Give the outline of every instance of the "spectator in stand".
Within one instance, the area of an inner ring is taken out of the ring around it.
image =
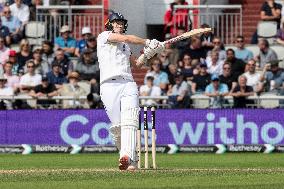
[[[29,6],[30,12],[30,21],[35,21],[37,20],[36,15],[36,7],[42,5],[43,5],[43,0],[32,0],[30,7]]]
[[[59,90],[59,94],[62,96],[73,96],[76,98],[80,97],[81,96],[86,96],[88,95],[86,91],[78,84],[80,77],[80,75],[76,72],[71,72],[68,76],[69,82],[68,84],[64,84],[62,88]],[[64,100],[63,103],[63,108],[87,108],[88,106],[85,101],[79,100]]]
[[[206,57],[206,50],[202,47],[201,46],[201,41],[199,37],[195,36],[191,38],[191,44],[187,47],[185,48],[181,54],[181,57],[180,58],[186,53],[191,55],[191,57],[194,61],[194,59],[202,60],[200,59],[205,59]]]
[[[181,71],[184,77],[185,81],[189,82],[190,84],[193,79],[193,73],[194,67],[192,65],[192,60],[189,54],[184,54],[182,61],[183,65],[181,69]]]
[[[219,56],[219,58],[217,58],[221,61],[224,61],[226,58],[226,51],[224,49],[224,45],[221,40],[222,39],[218,37],[214,37],[212,43],[213,43],[213,47],[212,50],[207,52],[207,57],[210,57],[211,53],[211,52],[216,51],[218,52]]]
[[[270,62],[264,66],[263,71],[261,75],[260,80],[261,82],[265,83],[265,87],[264,91],[269,92],[273,92],[277,94],[281,91],[281,88],[283,88],[284,78],[284,73],[282,69],[280,68],[279,67],[279,61],[277,60]]]
[[[260,15],[261,21],[273,21],[277,22],[277,27],[279,30],[280,26],[281,18],[281,13],[282,5],[278,3],[275,2],[275,0],[266,0],[263,4],[261,8]],[[258,42],[257,30],[253,35],[251,41],[252,44],[257,44]]]
[[[254,91],[254,92],[259,93],[262,91],[263,87],[262,83],[260,82],[261,80],[260,81],[261,77],[261,74],[258,72],[256,72],[256,64],[255,60],[251,59],[252,60],[249,60],[247,64],[248,66],[248,71],[243,74],[247,79],[247,85],[252,87]]]
[[[51,69],[48,64],[47,62],[42,59],[42,53],[41,49],[35,49],[33,52],[33,60],[35,64],[35,73],[42,75],[46,75]],[[25,73],[27,70],[27,66],[24,67]]]
[[[0,18],[0,37],[4,39],[5,43],[5,45],[9,46],[11,44],[11,40],[9,28],[6,26],[2,25],[2,22]]]
[[[260,54],[256,57],[256,60],[259,61],[259,67],[262,68],[263,68],[265,64],[271,61],[278,60],[278,57],[276,53],[273,49],[270,48],[269,42],[265,39],[259,39],[259,41],[258,46],[260,50]]]
[[[176,49],[178,50],[178,54],[180,58],[185,48],[188,48],[186,47],[190,46],[190,39],[183,39],[185,40],[178,41],[174,44]],[[178,25],[178,29],[177,34],[178,36],[183,34],[187,31],[185,27],[179,26]],[[168,36],[168,39],[172,38],[174,36],[169,35],[171,36]]]
[[[91,36],[91,37],[87,39],[87,42],[86,49],[91,49],[93,51],[92,56],[93,59],[95,60],[99,59],[97,57],[97,49],[96,38],[95,36]],[[82,55],[82,52],[81,53]]]
[[[92,35],[90,27],[83,27],[82,30],[82,39],[77,42],[75,52],[75,56],[80,57],[83,50],[87,48],[87,41]]]
[[[48,63],[49,67],[51,67],[53,60],[54,62],[55,55],[53,49],[53,43],[49,41],[43,41],[42,44],[42,59]]]
[[[19,89],[19,84],[20,80],[18,76],[17,75],[13,75],[12,73],[13,63],[9,61],[7,61],[4,66],[4,76],[7,80],[6,86],[10,87],[15,91],[13,92],[17,93]]]
[[[11,15],[11,11],[9,7],[10,6],[5,6],[3,11],[3,15],[5,16],[1,16],[1,21],[2,25],[7,27],[9,30],[11,39],[11,43],[17,43],[21,40],[23,36],[23,32],[21,28],[21,24],[20,20],[16,17]]]
[[[273,21],[277,22],[277,26],[278,30],[280,28],[281,18],[281,13],[282,5],[278,3],[275,2],[275,0],[267,0],[262,6],[260,15],[261,19],[261,20],[266,21]]]
[[[54,96],[58,96],[58,92],[54,84],[52,84],[48,82],[48,78],[45,76],[42,77],[42,82],[29,92],[29,95],[35,98],[44,97],[50,98]],[[50,105],[52,105],[56,104],[56,101],[54,100],[42,100],[38,99],[37,102],[37,106],[38,104],[40,108],[50,108]]]
[[[22,1],[25,5],[30,6],[32,5],[32,0],[22,0]],[[11,4],[15,3],[15,0],[8,0],[6,1],[9,5],[13,5]]]
[[[167,67],[169,68],[168,78],[169,82],[169,87],[168,85],[169,89],[171,87],[175,84],[175,76],[178,70],[178,68],[176,64],[171,64]]]
[[[68,25],[63,25],[60,30],[60,34],[61,36],[56,38],[55,41],[55,49],[59,49],[59,48],[63,49],[64,53],[68,56],[73,56],[75,52],[76,44],[76,40],[72,37],[70,36],[71,32],[71,31]]]
[[[183,75],[181,72],[177,72],[175,76],[175,85],[171,88],[169,90],[167,93],[167,94],[169,97],[169,103],[171,106],[171,108],[188,108],[190,103],[190,99],[189,96],[191,92],[190,93],[190,88],[186,81],[183,80]]]
[[[99,89],[100,77],[98,60],[96,59],[95,61],[92,57],[92,53],[94,52],[90,49],[86,49],[82,51],[84,52],[83,53],[74,70],[79,73],[81,80],[89,81],[91,85],[91,93],[95,93],[99,94]]]
[[[281,45],[284,45],[284,20],[282,23],[282,28],[278,29],[276,37],[276,42]]]
[[[225,84],[227,85],[230,92],[232,92],[232,90],[236,87],[237,83],[237,79],[236,75],[232,72],[231,67],[231,63],[229,62],[225,62],[223,65],[223,74],[219,76],[220,82]]]
[[[248,100],[247,98],[248,96],[252,96],[255,94],[252,87],[247,85],[247,79],[244,75],[240,75],[238,79],[238,83],[237,85],[230,94],[232,97],[233,95],[234,103],[234,108],[246,108],[248,104],[253,104],[255,103],[251,100]]]
[[[61,64],[55,62],[55,63],[52,64],[52,71],[50,71],[47,75],[47,76],[49,83],[54,84],[57,89],[58,89],[62,88],[63,84],[68,82],[67,78],[61,73]]]
[[[206,63],[208,68],[208,72],[212,75],[213,74],[221,75],[223,71],[222,69],[224,62],[225,61],[220,60],[219,57],[219,52],[214,50],[209,54],[211,54],[209,58],[206,59]]]
[[[211,77],[211,85],[210,83],[207,87],[206,85],[205,93],[204,94],[209,97],[210,97],[210,108],[223,108],[225,103],[225,101],[224,97],[228,95],[229,94],[228,87],[226,84],[222,83],[220,83],[219,77],[217,74],[213,74]]]
[[[10,49],[9,48],[5,46],[5,39],[2,37],[0,37],[0,64],[3,64],[8,60],[9,56]]]
[[[14,94],[14,92],[12,88],[8,86],[6,86],[7,79],[2,75],[0,75],[0,96],[13,96]],[[12,103],[10,101],[6,100],[1,100],[0,103],[0,108],[1,110],[8,109],[12,109]]]
[[[9,58],[7,62],[11,62],[13,66],[12,67],[12,75],[18,75],[20,65],[19,64],[17,60],[17,54],[15,50],[10,50],[9,53]],[[24,71],[23,68],[22,70]]]
[[[33,59],[33,54],[31,48],[31,47],[28,40],[26,39],[22,39],[20,43],[20,50],[17,54],[17,61],[19,64],[19,69],[24,69],[25,65],[27,61]]]
[[[205,63],[201,63],[203,64],[200,64],[200,70],[198,74],[194,75],[191,87],[191,90],[193,94],[200,93],[204,93],[207,85],[209,85],[211,80],[211,76],[207,71],[207,65]]]
[[[24,26],[28,23],[30,14],[29,6],[25,5],[26,4],[23,4],[22,0],[16,0],[14,1],[16,2],[11,5],[10,6],[11,14],[16,17],[21,21],[22,28],[22,30]]]
[[[149,60],[152,62],[150,62],[151,68],[146,75],[144,80],[144,84],[146,84],[146,79],[148,75],[150,75],[154,76],[154,85],[160,87],[162,91],[162,94],[166,94],[168,85],[169,83],[168,78],[168,74],[165,72],[161,71],[161,65],[162,63],[160,59],[156,57],[153,58]]]
[[[62,49],[57,49],[56,53],[55,51],[55,56],[54,60],[52,64],[57,63],[59,63],[61,66],[61,71],[64,75],[65,76],[66,76],[73,71],[73,63],[69,60],[68,55],[67,57],[64,53],[64,50]]]
[[[239,35],[238,37],[237,35],[236,41],[235,41],[237,49],[235,50],[235,54],[236,58],[243,60],[245,62],[246,62],[251,59],[254,58],[252,51],[248,50],[245,46],[244,40],[245,40],[243,36]]]
[[[153,80],[154,82],[154,77],[150,75],[149,74],[146,78],[146,84],[141,86],[139,91],[140,95],[140,96],[144,96],[157,97],[161,96],[161,91],[160,87],[154,85]],[[153,106],[157,105],[158,102],[159,104],[159,100],[149,99],[143,99],[142,101],[141,99],[141,104],[147,106]]]
[[[214,47],[213,40],[215,37],[212,31],[208,32],[206,32],[201,35],[200,37],[202,45],[202,47],[204,47],[206,51],[206,52],[211,51]],[[201,25],[201,28],[209,28],[211,27],[207,24],[205,23]]]
[[[176,36],[177,34],[177,28],[178,26],[182,26],[186,28],[188,28],[188,21],[190,21],[190,25],[191,24],[190,17],[189,19],[188,13],[189,9],[177,9],[175,13],[174,10],[174,6],[177,5],[188,5],[188,3],[184,0],[174,0],[174,2],[170,4],[170,8],[165,12],[164,19],[164,33],[171,33],[172,36]],[[190,26],[189,30],[191,30],[191,26]]]
[[[169,58],[164,50],[163,52],[162,52],[156,56],[160,59],[161,63],[161,70],[167,73],[169,73],[169,69],[168,67],[170,63]]]
[[[166,69],[168,72],[168,65],[171,64],[176,64],[178,60],[179,56],[179,53],[177,49],[173,44],[165,44],[165,50],[158,55],[162,62],[165,63],[166,67],[165,71]],[[161,67],[165,67],[164,65]],[[166,40],[168,39],[167,37]]]
[[[41,83],[42,76],[38,74],[35,73],[35,62],[34,64],[33,60],[29,60],[28,62],[27,60],[27,66],[28,70],[27,73],[20,78],[20,91],[25,94],[29,93],[31,89],[35,89],[33,88]]]
[[[231,63],[232,74],[233,72],[237,78],[239,78],[237,77],[245,72],[246,64],[244,61],[235,57],[235,53],[233,49],[227,49],[226,54],[227,52],[227,57],[226,61]]]

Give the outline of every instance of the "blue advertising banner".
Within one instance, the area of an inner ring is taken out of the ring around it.
[[[180,145],[200,145],[223,144],[284,144],[284,110],[280,109],[224,109],[216,110],[206,109],[199,110],[196,109],[192,110],[157,110],[156,115],[156,123],[157,145],[175,144]],[[68,145],[72,144],[81,145],[111,145],[113,142],[109,134],[108,130],[110,123],[104,110],[13,110],[11,111],[0,111],[0,144],[11,145],[21,144],[42,145]],[[150,114],[149,116],[149,126],[151,129]],[[149,136],[151,138],[151,130]]]

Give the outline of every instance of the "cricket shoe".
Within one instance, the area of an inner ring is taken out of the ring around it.
[[[135,171],[137,168],[137,162],[133,161],[126,155],[125,155],[119,159],[119,168],[120,170]]]

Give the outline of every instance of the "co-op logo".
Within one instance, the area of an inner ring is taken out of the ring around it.
[[[60,134],[62,139],[68,144],[74,144],[81,145],[87,142],[90,138],[90,137],[98,144],[112,144],[113,142],[109,134],[110,133],[107,133],[106,137],[102,138],[98,133],[102,131],[100,130],[105,130],[105,132],[108,132],[109,127],[108,123],[103,122],[99,122],[97,123],[92,127],[91,134],[83,133],[80,137],[76,138],[69,135],[68,130],[69,126],[73,123],[75,122],[79,122],[81,127],[83,126],[87,126],[89,120],[85,117],[81,115],[73,115],[66,117],[62,122],[60,126]]]

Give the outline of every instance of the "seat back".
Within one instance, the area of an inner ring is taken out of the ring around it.
[[[273,21],[262,21],[258,22],[257,30],[257,34],[259,37],[268,38],[275,37],[277,33],[277,22]]]

